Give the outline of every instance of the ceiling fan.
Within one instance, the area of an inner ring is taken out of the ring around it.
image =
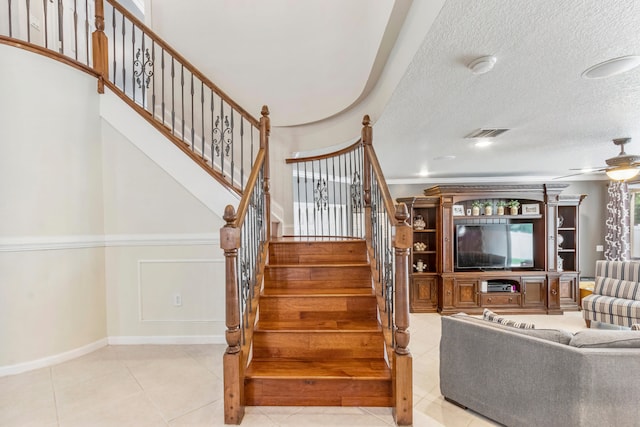
[[[600,167],[592,168],[587,170],[581,169],[581,172],[559,177],[560,178],[564,178],[588,173],[605,172],[610,179],[620,181],[628,180],[634,177],[640,173],[640,155],[627,154],[624,149],[624,147],[627,143],[631,142],[631,138],[617,138],[612,140],[616,146],[620,146],[620,152],[617,156],[610,158],[605,161],[607,165],[606,167]]]

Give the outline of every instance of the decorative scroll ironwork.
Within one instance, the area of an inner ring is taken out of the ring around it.
[[[149,49],[145,49],[143,55],[141,47],[140,49],[139,47],[135,55],[134,68],[134,77],[138,88],[142,88],[143,86],[148,89],[150,84],[151,78],[154,74],[153,67],[154,65]]]
[[[352,205],[355,211],[359,211],[362,207],[362,182],[359,171],[355,171],[352,178],[352,182],[350,186],[352,202]]]
[[[229,117],[225,115],[223,120],[221,120],[221,116],[216,116],[212,133],[212,141],[213,147],[216,157],[220,157],[223,150],[225,156],[229,157],[231,148],[233,143],[233,123],[229,121]],[[221,128],[221,122],[223,126]]]
[[[327,210],[328,204],[328,194],[327,183],[325,179],[320,179],[317,183],[314,189],[314,199],[317,210]]]

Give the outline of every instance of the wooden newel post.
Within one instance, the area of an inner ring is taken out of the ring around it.
[[[363,194],[365,206],[369,207],[371,202],[370,160],[368,156],[366,147],[372,147],[372,129],[370,125],[370,119],[369,115],[364,115],[362,123],[363,127],[361,133],[361,140],[365,149],[363,178]]]
[[[240,246],[240,229],[235,226],[237,216],[233,206],[227,205],[223,217],[227,224],[220,229],[220,244],[225,256],[226,329],[225,336],[228,346],[223,357],[224,379],[224,390],[225,424],[240,424],[244,414],[244,369],[242,359],[239,302],[239,292],[236,269],[238,250]]]
[[[407,222],[409,215],[406,205],[403,202],[396,207],[395,217],[398,222],[396,227],[394,244],[395,252],[395,313],[396,335],[396,354],[409,354],[408,346],[410,338],[408,329],[409,325],[409,249],[412,244],[412,231],[411,227]]]
[[[411,227],[407,222],[409,215],[406,205],[402,203],[396,207],[395,217],[398,222],[396,226],[394,243],[395,253],[395,338],[396,344],[395,348],[393,384],[394,400],[394,417],[397,425],[413,425],[413,417],[412,358],[408,348],[410,337],[408,329],[409,325],[409,250],[413,240]]]
[[[266,227],[266,239],[271,239],[270,199],[270,170],[269,151],[270,123],[269,110],[267,105],[264,105],[261,110],[260,127],[260,147],[265,150],[264,171],[264,183],[265,205]]]
[[[108,77],[108,40],[106,35],[104,32],[105,25],[104,20],[104,9],[103,0],[95,0],[95,22],[96,30],[92,33],[93,63],[93,68],[98,74],[98,93],[104,93],[104,79]]]

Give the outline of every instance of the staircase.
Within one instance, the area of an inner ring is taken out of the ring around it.
[[[366,244],[363,240],[305,239],[274,240],[269,247],[269,260],[265,270],[264,285],[260,298],[259,317],[254,333],[253,346],[253,357],[245,373],[245,404],[251,406],[392,406],[392,375],[385,357],[383,332],[378,321],[376,297],[373,292],[370,267],[367,254]]]

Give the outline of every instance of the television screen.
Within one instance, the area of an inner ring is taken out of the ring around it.
[[[528,268],[533,267],[533,224],[529,223],[519,224],[484,224],[456,225],[456,237],[455,256],[457,269],[489,269]]]

